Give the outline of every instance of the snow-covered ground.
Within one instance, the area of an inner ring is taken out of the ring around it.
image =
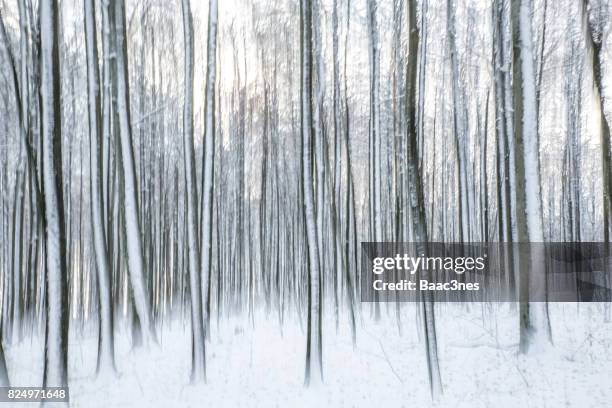
[[[116,360],[118,375],[113,378],[94,376],[97,343],[94,330],[73,330],[70,337],[69,360],[71,407],[336,407],[517,407],[612,407],[612,323],[606,319],[605,304],[551,304],[551,315],[554,346],[545,354],[525,357],[518,355],[518,327],[517,312],[507,305],[475,305],[445,304],[437,306],[437,325],[444,394],[435,404],[430,398],[424,349],[415,322],[417,314],[413,305],[405,304],[402,311],[401,336],[395,317],[394,306],[382,307],[383,317],[378,323],[371,320],[368,305],[364,309],[357,331],[357,342],[354,347],[345,321],[336,331],[335,319],[326,318],[323,336],[325,385],[314,388],[303,388],[305,334],[297,318],[286,316],[282,329],[275,313],[267,319],[263,313],[256,314],[254,329],[247,318],[233,318],[213,326],[211,338],[207,345],[208,384],[189,385],[190,357],[189,325],[182,322],[167,324],[160,330],[159,346],[132,349],[129,336],[122,330],[116,332]],[[41,385],[42,369],[43,335],[32,338],[28,337],[18,344],[6,344],[7,363],[12,384],[16,386]]]

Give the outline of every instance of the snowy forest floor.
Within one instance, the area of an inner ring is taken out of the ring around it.
[[[518,330],[517,311],[508,305],[444,304],[437,306],[437,326],[444,395],[434,404],[430,398],[424,347],[415,324],[416,310],[413,304],[402,305],[402,332],[400,336],[393,305],[381,305],[383,317],[376,323],[370,317],[369,305],[364,304],[364,311],[357,327],[357,342],[353,347],[349,326],[342,319],[338,331],[333,317],[326,318],[323,331],[325,384],[315,388],[304,388],[305,330],[295,316],[286,316],[282,329],[276,313],[267,318],[263,312],[256,314],[254,329],[246,317],[222,320],[218,327],[214,318],[210,342],[206,343],[208,384],[190,385],[190,327],[179,319],[160,330],[159,345],[132,349],[129,333],[122,328],[115,333],[117,377],[95,376],[97,341],[95,327],[83,330],[76,328],[70,332],[69,361],[71,407],[220,407],[429,407],[599,407],[609,406],[612,399],[612,323],[605,317],[607,304],[550,304],[554,348],[542,355],[518,356]],[[7,363],[12,386],[36,386],[42,383],[43,334],[6,345]]]

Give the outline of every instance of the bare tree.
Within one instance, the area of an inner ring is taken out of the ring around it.
[[[103,197],[101,172],[102,166],[102,132],[97,41],[97,35],[95,23],[95,8],[93,0],[84,0],[85,33],[87,56],[88,97],[89,128],[90,146],[91,209],[93,237],[93,245],[96,261],[100,319],[98,357],[97,370],[114,370],[114,331],[112,306],[109,257],[107,249],[103,205]]]
[[[182,0],[183,25],[185,49],[184,76],[184,90],[185,98],[183,110],[183,125],[184,161],[185,182],[187,197],[186,209],[187,213],[187,243],[189,250],[189,268],[191,303],[192,342],[192,370],[191,377],[193,382],[204,380],[206,376],[205,361],[205,348],[202,309],[202,289],[200,279],[201,268],[200,263],[200,251],[197,230],[197,184],[195,168],[195,158],[193,142],[193,54],[194,50],[193,39],[193,25],[190,4],[190,0]]]
[[[603,77],[602,73],[604,68],[603,47],[605,43],[605,38],[610,35],[604,32],[604,24],[607,18],[609,20],[611,14],[607,5],[602,0],[584,0],[583,2],[585,23],[587,32],[587,44],[592,55],[592,67],[596,96],[599,100],[600,133],[602,166],[603,196],[603,228],[604,242],[609,242],[612,235],[612,159],[610,131],[610,121],[606,116]]]
[[[418,253],[426,253],[426,248],[428,241],[427,226],[422,178],[419,163],[419,147],[417,141],[417,104],[423,102],[419,98],[417,83],[417,53],[420,35],[417,23],[417,0],[409,0],[408,7],[409,28],[410,32],[408,39],[408,62],[406,68],[406,108],[407,132],[406,136],[407,178],[409,203],[415,240],[418,244]],[[421,308],[425,332],[426,352],[429,381],[433,398],[438,398],[443,392],[438,359],[436,332],[433,301],[429,292],[424,292],[422,296],[422,303]]]
[[[61,155],[61,125],[60,80],[58,21],[58,4],[56,0],[42,0],[40,4],[40,20],[41,38],[41,88],[42,102],[43,180],[45,213],[46,247],[46,306],[47,310],[44,382],[44,386],[66,386],[68,378],[67,365],[68,330],[69,319],[68,306],[68,294],[66,270],[66,252]]]
[[[207,51],[205,97],[205,123],[203,169],[202,174],[202,209],[201,222],[202,286],[204,317],[204,329],[206,335],[209,329],[210,307],[210,293],[212,253],[213,207],[214,163],[215,139],[215,116],[216,60],[218,5],[216,0],[209,0],[208,36]]]
[[[138,189],[132,139],[128,72],[127,50],[125,20],[125,8],[122,0],[114,0],[116,48],[117,105],[120,133],[120,145],[122,170],[123,202],[124,209],[123,213],[125,221],[124,230],[126,242],[130,281],[133,291],[135,308],[142,328],[143,340],[147,342],[155,337],[153,322],[151,318],[151,306],[145,283],[145,273],[139,216],[138,215]]]
[[[301,41],[301,179],[304,199],[303,208],[305,227],[307,251],[308,289],[308,323],[307,338],[305,384],[309,385],[319,383],[323,381],[322,362],[321,295],[321,281],[320,254],[318,245],[316,217],[314,203],[313,175],[315,171],[313,163],[313,121],[312,117],[313,105],[313,32],[312,27],[313,5],[312,0],[300,0]]]
[[[532,0],[513,0],[511,6],[513,38],[513,80],[514,124],[516,143],[516,209],[518,242],[537,243],[544,242],[539,167],[539,153],[537,115],[536,80],[534,50],[532,36]],[[533,344],[544,345],[550,338],[550,329],[546,304],[540,300],[545,299],[546,277],[544,265],[536,243],[530,248],[529,255],[520,257],[520,288],[522,301],[520,308],[521,350],[526,353]],[[541,302],[524,301],[525,299],[535,299]]]

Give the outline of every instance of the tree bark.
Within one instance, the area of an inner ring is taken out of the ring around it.
[[[544,240],[542,216],[539,165],[536,84],[534,50],[532,36],[532,0],[512,0],[511,7],[513,38],[513,95],[514,111],[516,183],[516,211],[518,242],[527,244],[521,247],[527,251],[520,254],[519,260],[520,334],[520,350],[525,353],[531,348],[535,349],[544,347],[550,337],[547,311],[545,301],[546,279],[545,266],[542,262],[541,244]]]
[[[200,277],[201,270],[200,259],[200,251],[197,230],[197,194],[194,147],[193,142],[193,80],[194,76],[193,61],[194,46],[192,14],[189,0],[182,0],[182,8],[184,39],[184,95],[183,118],[184,169],[185,175],[187,231],[187,242],[189,254],[189,266],[191,305],[192,339],[192,363],[191,382],[198,382],[206,379],[205,350],[202,309],[202,297]]]
[[[110,262],[107,249],[103,205],[103,196],[101,175],[102,171],[102,157],[101,153],[102,139],[100,95],[97,41],[97,35],[95,23],[95,8],[93,0],[84,0],[85,37],[87,64],[88,105],[90,156],[90,183],[91,219],[93,238],[93,246],[97,271],[100,323],[99,333],[97,370],[109,370],[114,371],[114,360],[113,319],[111,289]]]
[[[218,9],[217,0],[209,0],[208,34],[205,97],[205,122],[202,194],[201,246],[202,264],[202,286],[204,317],[204,327],[205,335],[208,335],[210,314],[209,299],[212,259],[213,201],[215,138],[215,130],[216,66],[217,27]]]
[[[134,304],[142,329],[143,342],[156,341],[153,323],[151,316],[151,306],[145,282],[146,276],[138,208],[139,208],[137,196],[138,192],[137,179],[132,139],[129,89],[127,45],[124,2],[120,0],[113,0],[115,8],[116,47],[117,107],[119,123],[120,145],[122,169],[123,202],[125,219],[124,230],[128,261],[130,281],[133,290]]]
[[[409,20],[408,55],[408,60],[406,76],[406,109],[407,131],[406,139],[407,153],[407,182],[410,189],[409,196],[409,201],[415,240],[419,248],[418,253],[425,253],[428,240],[427,227],[424,199],[423,185],[419,163],[419,147],[417,141],[417,103],[418,99],[417,78],[417,54],[420,34],[417,22],[417,0],[409,0],[408,5]],[[422,303],[421,308],[426,340],[426,351],[429,380],[432,397],[436,400],[443,392],[439,366],[433,301],[427,291],[422,296]]]
[[[321,280],[320,257],[318,243],[314,196],[313,165],[313,140],[314,125],[312,116],[313,106],[313,81],[312,72],[313,64],[312,45],[313,41],[312,22],[313,7],[312,0],[301,0],[301,8],[300,12],[301,26],[301,137],[301,169],[303,196],[303,213],[306,230],[307,262],[309,282],[308,287],[308,319],[305,382],[306,385],[315,385],[323,381],[322,364],[321,299]]]
[[[68,306],[68,292],[66,270],[66,247],[63,199],[61,149],[61,105],[58,19],[59,8],[57,0],[41,0],[40,5],[41,53],[42,140],[44,204],[45,208],[46,252],[46,307],[47,313],[45,339],[45,364],[43,386],[67,386],[67,356],[69,313]]]

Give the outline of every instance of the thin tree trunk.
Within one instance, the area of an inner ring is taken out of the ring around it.
[[[593,0],[583,0],[584,14],[586,28],[588,35],[586,40],[592,54],[592,68],[596,94],[599,101],[600,133],[602,164],[603,198],[603,230],[604,242],[608,243],[612,237],[612,158],[610,132],[610,121],[606,116],[603,78],[602,77],[604,54],[602,39],[602,27],[605,16],[588,16],[589,9],[587,3]]]
[[[543,347],[550,338],[547,309],[544,301],[545,297],[546,281],[545,266],[542,262],[541,246],[536,243],[544,242],[541,201],[537,116],[536,79],[534,61],[534,52],[532,36],[532,0],[512,0],[513,56],[513,87],[515,143],[516,153],[515,157],[516,171],[516,209],[518,241],[529,244],[523,247],[529,251],[519,256],[520,286],[520,348],[522,352]]]
[[[408,5],[409,20],[408,55],[408,60],[406,76],[406,109],[407,131],[406,139],[407,153],[407,181],[410,188],[409,197],[409,203],[413,222],[414,236],[419,248],[418,253],[425,253],[426,246],[428,241],[427,228],[422,177],[420,173],[419,160],[419,147],[417,141],[417,103],[418,99],[417,78],[417,53],[420,33],[417,23],[417,9],[416,0],[409,0]],[[437,344],[434,311],[434,304],[428,292],[423,292],[421,309],[423,314],[423,322],[425,331],[428,371],[432,397],[436,400],[442,393],[442,385],[438,359]]]
[[[312,75],[313,61],[312,47],[313,39],[312,23],[313,5],[311,0],[301,0],[300,18],[301,22],[301,120],[302,127],[301,132],[302,145],[301,150],[301,169],[303,196],[303,207],[306,230],[307,254],[307,262],[309,280],[308,289],[308,321],[305,378],[305,384],[309,385],[321,383],[323,379],[322,365],[321,322],[321,280],[320,257],[317,235],[313,174],[314,170],[313,161],[313,120],[312,116],[313,106],[313,79]]]
[[[113,315],[112,310],[110,263],[106,242],[106,236],[103,206],[103,196],[101,175],[102,171],[102,157],[101,152],[102,140],[101,115],[97,39],[95,20],[95,8],[93,0],[84,0],[85,36],[87,60],[88,108],[90,147],[90,181],[91,219],[93,238],[93,245],[97,275],[100,320],[97,370],[114,371]]]
[[[202,309],[202,297],[200,277],[201,272],[199,247],[197,229],[197,193],[195,165],[195,158],[193,142],[193,56],[194,48],[192,14],[189,0],[182,0],[182,7],[184,38],[184,50],[185,54],[184,69],[183,141],[184,145],[184,162],[186,197],[187,241],[189,253],[189,266],[191,305],[192,341],[192,363],[191,382],[198,382],[206,379],[205,350]]]
[[[115,11],[117,82],[117,104],[121,152],[124,218],[125,218],[124,230],[129,270],[130,281],[132,286],[135,308],[142,328],[143,340],[147,342],[152,339],[156,342],[153,322],[151,316],[151,307],[145,282],[146,276],[142,244],[137,195],[138,191],[136,169],[132,140],[132,134],[130,114],[130,105],[128,74],[127,45],[125,21],[125,7],[122,0],[114,0]]]
[[[45,339],[45,363],[43,384],[47,387],[52,386],[67,386],[67,366],[68,326],[69,321],[67,275],[66,277],[66,251],[61,158],[61,127],[60,74],[58,20],[59,7],[56,0],[41,0],[40,5],[41,51],[41,74],[43,161],[43,177],[45,212],[46,250],[46,307],[47,313]]]
[[[207,52],[205,98],[205,123],[202,192],[201,248],[202,264],[201,268],[203,303],[204,313],[203,320],[205,335],[208,337],[210,313],[209,299],[212,259],[213,203],[215,133],[215,107],[216,57],[218,7],[217,0],[209,0],[208,37]]]

